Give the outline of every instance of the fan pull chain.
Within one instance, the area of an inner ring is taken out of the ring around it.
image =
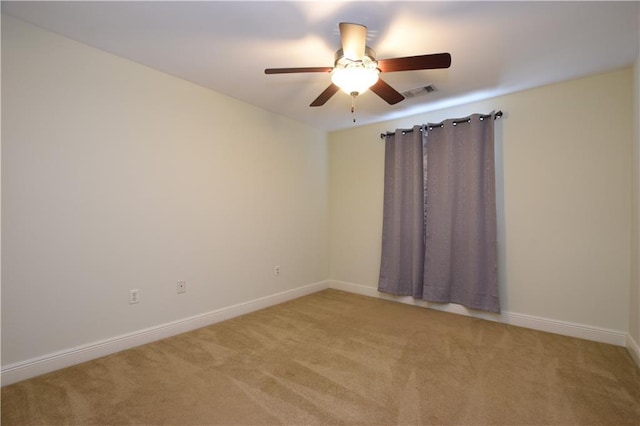
[[[355,110],[355,101],[357,94],[357,92],[354,92],[350,95],[352,96],[351,107],[351,111],[353,119],[353,123],[356,123]]]

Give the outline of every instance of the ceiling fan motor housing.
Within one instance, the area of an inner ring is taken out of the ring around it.
[[[343,65],[349,63],[370,63],[372,62],[377,64],[376,58],[376,54],[374,50],[368,46],[366,46],[364,56],[362,60],[356,60],[345,57],[344,52],[342,48],[336,51],[335,56],[334,66]]]

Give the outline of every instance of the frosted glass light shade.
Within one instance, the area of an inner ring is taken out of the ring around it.
[[[337,67],[332,70],[331,75],[331,81],[346,93],[350,95],[354,93],[357,95],[364,92],[378,81],[379,74],[379,70],[375,68],[359,66],[349,66],[345,67]]]

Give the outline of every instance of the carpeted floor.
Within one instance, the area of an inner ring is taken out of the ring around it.
[[[264,310],[2,388],[2,425],[115,425],[126,424],[205,425],[214,424],[237,425],[283,424],[298,425],[334,425],[343,424],[380,425],[456,424],[463,425],[607,425],[640,424],[640,372],[625,348],[535,331],[341,292],[328,290]]]

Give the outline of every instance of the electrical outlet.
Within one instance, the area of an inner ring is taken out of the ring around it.
[[[274,268],[274,275],[279,276],[280,274],[280,266],[278,265],[277,264]]]
[[[129,303],[131,304],[135,304],[139,303],[139,289],[131,289],[130,292],[129,299]]]
[[[182,280],[177,282],[177,293],[179,294],[186,293],[186,281]]]

